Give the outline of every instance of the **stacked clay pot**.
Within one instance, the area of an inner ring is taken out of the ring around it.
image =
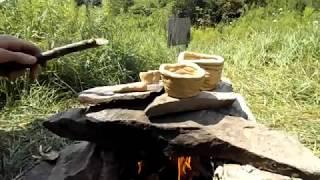
[[[185,51],[185,52],[180,53],[178,59],[178,63],[185,63],[189,62],[194,63],[198,65],[206,71],[205,78],[203,83],[201,87],[201,91],[202,90],[210,91],[215,89],[218,85],[221,79],[223,67],[224,65],[224,58],[220,56],[216,55],[211,55],[198,53],[190,52]]]

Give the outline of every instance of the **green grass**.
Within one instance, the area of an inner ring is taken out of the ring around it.
[[[194,33],[194,39],[190,48],[195,51],[200,51],[208,53],[214,53],[223,55],[226,59],[225,75],[232,79],[238,92],[242,93],[246,98],[258,120],[274,128],[282,129],[297,135],[301,138],[301,141],[311,148],[318,155],[320,155],[319,136],[320,127],[319,123],[320,119],[320,59],[320,28],[318,23],[319,13],[317,12],[309,13],[310,9],[306,11],[302,17],[294,12],[272,12],[278,14],[270,17],[264,9],[259,9],[251,12],[241,19],[230,26],[224,26],[215,29],[197,30]],[[266,17],[260,19],[256,17]]]
[[[69,108],[79,106],[76,96],[79,91],[90,87],[134,81],[139,71],[158,68],[160,63],[176,61],[177,50],[167,48],[165,26],[170,8],[165,8],[154,12],[151,16],[143,17],[136,15],[120,15],[116,17],[110,15],[108,6],[98,9],[75,8],[72,0],[63,1],[45,0],[29,0],[29,4],[15,0],[4,6],[0,6],[0,34],[12,34],[33,41],[45,50],[57,46],[83,39],[94,37],[104,37],[112,41],[109,46],[102,48],[69,55],[49,64],[48,68],[42,73],[38,82],[29,82],[22,79],[12,83],[0,79],[0,103],[3,107],[0,114],[0,152],[4,168],[0,165],[0,179],[9,180],[34,162],[32,155],[38,155],[38,149],[39,145],[59,149],[69,142],[57,137],[43,128],[41,124],[46,117]],[[320,40],[320,13],[310,8],[301,13],[271,8],[259,8],[251,11],[243,17],[230,24],[222,24],[214,28],[193,29],[193,39],[188,50],[206,53],[218,54],[224,56],[226,60],[224,75],[232,79],[236,91],[244,95],[259,122],[273,128],[283,130],[297,137],[317,155],[320,156]]]

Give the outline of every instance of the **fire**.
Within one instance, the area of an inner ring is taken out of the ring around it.
[[[192,179],[189,173],[190,173],[192,169],[191,164],[191,156],[182,156],[177,158],[178,177],[178,180],[192,180]],[[145,164],[144,161],[138,161],[137,164],[138,170],[137,168],[138,175],[141,175],[142,172]],[[168,159],[172,160],[177,159],[171,157]]]
[[[178,160],[178,180],[181,180],[181,178],[186,177],[189,170],[190,171],[192,170],[191,165],[191,157],[189,156],[187,157],[179,157]]]
[[[138,174],[141,174],[142,170],[143,163],[144,162],[140,161],[136,164],[138,164]]]

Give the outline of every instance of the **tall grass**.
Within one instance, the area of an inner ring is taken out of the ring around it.
[[[149,16],[143,16],[131,14],[120,14],[114,17],[110,13],[110,7],[105,3],[102,8],[77,8],[72,0],[12,0],[0,5],[0,33],[14,35],[34,42],[44,50],[80,40],[95,37],[104,37],[112,42],[108,46],[66,56],[49,63],[49,67],[43,72],[37,82],[30,82],[24,79],[13,82],[0,80],[0,104],[3,108],[0,113],[0,152],[5,169],[0,168],[0,179],[10,179],[35,161],[31,155],[38,155],[37,148],[41,145],[59,150],[66,142],[46,131],[41,125],[42,120],[50,115],[71,107],[79,107],[75,98],[78,92],[89,87],[135,81],[140,70],[157,69],[160,63],[176,61],[177,49],[168,49],[166,42],[166,22],[170,11],[169,7],[156,10]],[[214,28],[192,29],[192,41],[188,50],[223,55],[226,60],[224,75],[230,78],[233,82],[236,90],[245,96],[259,121],[273,128],[281,129],[298,136],[303,143],[310,148],[319,156],[320,152],[320,118],[320,59],[320,13],[312,8],[307,8],[302,11],[294,11],[288,8],[281,8],[272,4],[272,7],[259,8],[248,12],[245,16],[229,24],[221,24]]]
[[[320,109],[320,37],[319,12],[311,8],[306,8],[302,15],[298,12],[280,9],[270,9],[261,8],[252,11],[237,21],[227,26],[223,24],[215,29],[208,29],[194,30],[193,35],[193,40],[190,49],[213,54],[222,54],[226,59],[225,75],[232,79],[238,92],[242,93],[247,99],[258,120],[274,128],[285,130],[299,137],[309,148],[313,149],[316,154],[320,156],[320,149],[319,145],[320,137]]]

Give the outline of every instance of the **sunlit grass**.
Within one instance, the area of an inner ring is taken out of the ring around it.
[[[215,29],[197,30],[194,31],[194,39],[191,45],[190,49],[203,52],[223,55],[226,59],[225,75],[232,79],[236,90],[245,96],[258,121],[271,127],[283,130],[298,136],[302,142],[315,152],[319,157],[320,149],[319,143],[320,139],[320,55],[320,27],[318,23],[319,12],[315,12],[311,13],[307,12],[302,17],[294,12],[275,12],[277,15],[260,18],[266,13],[264,9],[252,11],[251,13],[229,26],[219,27]],[[255,20],[251,21],[254,16]]]

